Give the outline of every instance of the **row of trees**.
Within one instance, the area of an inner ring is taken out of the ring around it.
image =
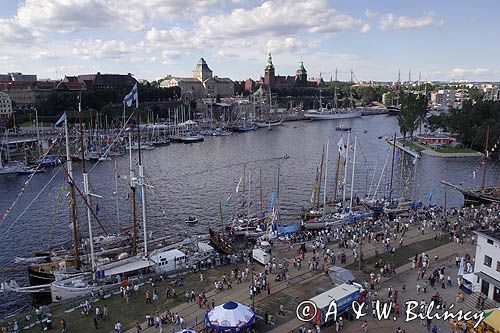
[[[36,104],[40,116],[51,116],[60,114],[66,110],[73,110],[77,108],[78,102],[78,96],[81,96],[82,110],[91,109],[101,111],[113,104],[121,104],[125,95],[129,93],[130,89],[101,89],[92,91],[74,92],[65,91],[61,92],[53,92],[44,99],[42,99]],[[138,89],[139,98],[141,102],[151,102],[155,101],[176,99],[180,95],[180,91],[178,87],[168,88],[157,88],[149,86],[139,86]]]
[[[452,109],[449,113],[430,117],[428,118],[429,127],[433,130],[440,128],[455,134],[460,141],[465,145],[473,149],[484,152],[487,139],[489,135],[487,149],[491,151],[495,144],[500,147],[500,101],[479,101],[475,102],[469,101],[463,104],[462,109]],[[498,152],[493,153],[498,154]]]

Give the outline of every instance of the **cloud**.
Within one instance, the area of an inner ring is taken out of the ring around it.
[[[226,0],[133,0],[122,0],[118,1],[104,0],[25,0],[18,8],[15,19],[21,26],[42,31],[65,33],[74,32],[83,29],[90,29],[106,27],[119,27],[123,29],[134,31],[143,30],[152,26],[155,20],[163,20],[167,18],[188,20],[206,12],[226,2]]]
[[[312,41],[310,42],[305,42],[294,37],[287,37],[283,39],[269,39],[266,45],[268,52],[276,54],[285,53],[303,53],[309,51],[313,47],[317,45],[317,42]]]
[[[487,68],[478,67],[478,68],[467,69],[463,68],[453,68],[450,72],[451,75],[455,76],[460,75],[458,76],[471,75],[480,75],[489,74],[493,72],[489,69]]]
[[[82,28],[94,28],[110,26],[116,22],[118,15],[108,6],[104,0],[54,0],[50,1],[38,0],[25,0],[18,8],[15,20],[22,26],[28,28],[44,31],[54,31],[63,33],[72,32]]]
[[[366,9],[364,14],[368,19],[378,21],[378,24],[381,30],[400,30],[415,29],[427,27],[432,26],[439,26],[444,24],[444,20],[436,17],[435,13],[432,11],[427,13],[423,16],[419,17],[399,16],[399,17],[392,13],[382,14],[372,10]]]
[[[34,52],[31,56],[31,58],[34,60],[42,60],[57,59],[58,57],[57,55],[50,51],[42,50],[44,51],[40,51]]]
[[[42,36],[40,34],[25,28],[20,25],[16,20],[12,19],[0,19],[0,45],[6,45],[10,46],[15,45],[28,45],[34,42],[42,39]]]
[[[78,40],[74,41],[73,54],[81,57],[86,60],[93,59],[110,59],[119,60],[136,52],[138,49],[137,45],[129,45],[123,41],[95,39],[90,39],[88,40]]]
[[[262,34],[273,36],[293,35],[301,31],[306,31],[312,33],[332,33],[355,29],[361,29],[363,25],[362,21],[341,13],[329,6],[326,0],[297,0],[293,1],[277,0],[269,0],[256,7],[248,9],[238,8],[228,13],[212,16],[201,16],[197,23],[197,32],[204,38],[226,39],[235,38],[240,38]]]
[[[161,55],[162,57],[162,64],[170,65],[171,64],[175,64],[177,59],[178,59],[183,55],[188,55],[189,53],[190,52],[187,53],[181,52],[177,50],[164,50]]]

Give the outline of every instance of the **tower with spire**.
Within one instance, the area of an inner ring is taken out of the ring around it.
[[[296,84],[300,86],[304,86],[307,85],[307,72],[303,64],[303,62],[300,62],[300,65],[296,72],[295,78]]]
[[[264,83],[266,85],[273,85],[275,81],[275,70],[274,66],[272,62],[272,57],[271,53],[269,53],[268,60],[265,68]]]
[[[193,77],[203,82],[208,79],[212,77],[213,73],[211,69],[208,66],[204,58],[200,58],[200,59],[195,68],[193,71]]]

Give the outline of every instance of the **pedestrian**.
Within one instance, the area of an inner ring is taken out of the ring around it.
[[[119,321],[117,322],[116,323],[114,327],[115,332],[118,333],[122,333],[122,325]]]
[[[211,305],[213,310],[215,307],[215,300],[212,298]]]
[[[152,303],[151,299],[151,295],[149,290],[147,290],[145,295],[146,301],[147,304],[151,304]]]
[[[136,333],[140,333],[142,330],[142,328],[139,322],[137,320],[136,325]]]
[[[64,319],[61,319],[60,323],[61,325],[61,333],[66,333],[67,329],[67,327],[66,323]]]
[[[283,304],[280,304],[279,307],[279,311],[278,315],[286,316],[285,315],[284,308]]]
[[[97,317],[96,315],[93,319],[94,324],[96,331],[99,327],[99,326]]]
[[[104,305],[103,310],[102,317],[103,315],[103,320],[107,318],[109,314],[108,310],[107,305]]]
[[[368,328],[368,324],[366,320],[365,320],[362,325],[362,328],[365,333],[366,333]]]

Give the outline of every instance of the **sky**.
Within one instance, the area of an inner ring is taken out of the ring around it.
[[[302,60],[310,78],[321,76],[328,81],[338,68],[338,80],[349,80],[350,69],[354,71],[356,80],[395,81],[400,69],[402,80],[406,80],[411,69],[413,80],[439,80],[500,81],[500,43],[498,43],[500,2],[495,0],[456,1],[448,0],[342,0],[50,0],[0,0],[0,73],[19,71],[28,74],[37,74],[40,79],[58,79],[68,75],[95,73],[131,73],[138,79],[154,80],[169,75],[190,77],[199,57],[204,57],[216,76],[240,80],[261,77],[270,51],[277,75],[293,75]]]

